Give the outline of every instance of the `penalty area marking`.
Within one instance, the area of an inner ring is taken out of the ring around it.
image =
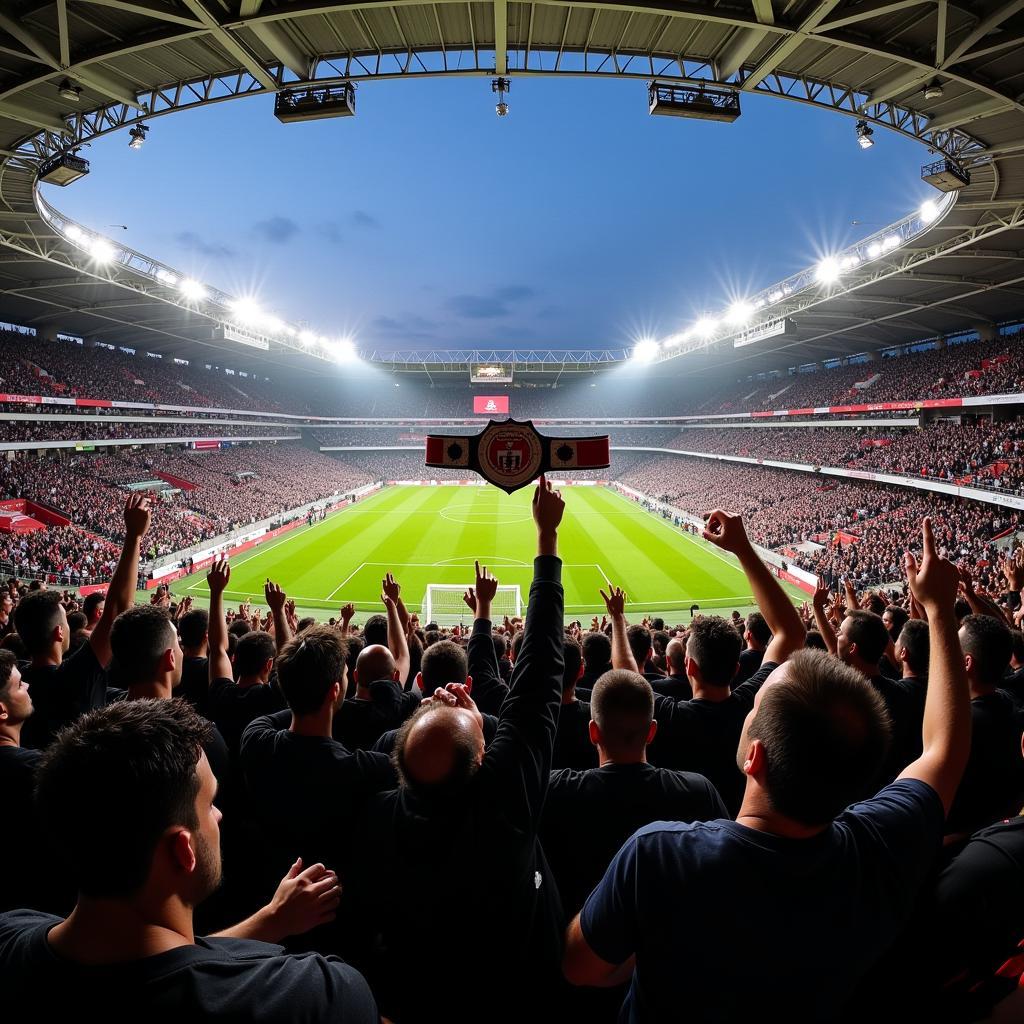
[[[331,601],[341,588],[364,568],[368,565],[378,564],[380,563],[369,563],[363,562],[346,577],[327,597],[321,600]]]

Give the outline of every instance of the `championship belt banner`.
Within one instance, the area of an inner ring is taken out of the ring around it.
[[[427,435],[425,466],[433,468],[467,469],[477,473],[506,492],[511,493],[531,482],[543,473],[563,470],[608,468],[609,464],[609,439],[608,435],[589,437],[555,438],[539,435],[531,420],[523,422],[510,419],[501,421],[492,420],[480,434],[468,436]]]

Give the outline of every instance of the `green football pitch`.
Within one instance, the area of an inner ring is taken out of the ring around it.
[[[517,584],[526,603],[536,542],[530,507],[532,487],[509,496],[494,487],[404,487],[385,489],[311,527],[299,528],[233,559],[227,599],[233,606],[247,599],[262,607],[264,582],[268,577],[281,585],[295,601],[300,614],[312,614],[323,622],[350,601],[362,616],[381,611],[381,580],[388,570],[394,573],[409,611],[421,612],[428,584],[471,586],[474,558],[489,567],[502,584]],[[627,591],[630,611],[663,615],[670,623],[688,622],[693,603],[705,610],[749,610],[753,603],[745,576],[732,557],[647,512],[614,491],[600,487],[567,487],[562,491],[567,504],[559,538],[567,618],[588,618],[605,610],[598,590],[612,582]],[[204,571],[174,583],[173,594],[190,594],[205,606],[208,594]],[[453,595],[448,595],[446,622],[471,620],[469,610]],[[786,585],[794,600],[806,599],[800,589]]]

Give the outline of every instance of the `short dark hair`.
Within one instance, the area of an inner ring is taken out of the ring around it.
[[[364,625],[362,633],[366,645],[387,645],[388,621],[385,615],[375,614],[369,617]]]
[[[1012,654],[1018,661],[1024,662],[1024,632],[1018,629],[1011,630]]]
[[[83,605],[83,609],[88,619],[92,618],[98,605],[104,603],[106,598],[106,593],[101,591],[93,591],[84,598]]]
[[[313,616],[306,616],[299,620],[296,626],[296,633],[301,633],[310,628],[316,625],[316,618]]]
[[[648,628],[635,623],[627,628],[627,640],[638,668],[642,672],[651,650],[652,644],[651,634]]]
[[[5,703],[9,702],[10,690],[10,685],[12,673],[17,663],[17,660],[13,652],[4,649],[0,649],[0,702]]]
[[[910,613],[905,609],[897,605],[890,604],[883,610],[889,614],[892,621],[892,625],[889,629],[891,638],[895,641],[898,637],[903,627],[910,618]]]
[[[917,675],[923,675],[927,673],[929,665],[930,649],[930,636],[927,622],[917,619],[908,619],[903,625],[896,642],[897,646],[905,648],[907,656],[906,661],[909,668]]]
[[[513,636],[510,642],[510,648],[513,659],[517,658],[523,642],[525,634],[524,630],[520,629]]]
[[[710,685],[729,686],[736,674],[742,639],[730,621],[718,616],[708,616],[692,621],[687,644],[687,657],[696,662],[704,681]]]
[[[892,727],[881,696],[859,672],[825,652],[805,649],[797,652],[788,663],[788,678],[766,686],[748,731],[750,738],[762,741],[767,761],[767,788],[772,805],[781,815],[813,827],[829,822],[848,805],[870,794],[888,750]]]
[[[881,617],[887,607],[884,599],[877,594],[872,593],[866,597],[867,610]]]
[[[663,657],[671,638],[667,632],[661,629],[654,629],[651,634],[652,638],[652,646],[656,656]]]
[[[584,636],[582,644],[582,652],[585,665],[589,672],[601,671],[610,666],[611,658],[611,641],[603,632],[591,632]]]
[[[209,614],[207,610],[202,608],[197,608],[189,611],[178,621],[178,632],[182,645],[192,648],[199,647],[207,637],[209,626]]]
[[[69,631],[72,636],[80,630],[84,629],[87,625],[88,621],[87,617],[84,612],[76,611],[67,615]]]
[[[110,642],[112,655],[111,674],[120,685],[127,686],[135,682],[147,682],[153,678],[161,657],[172,645],[174,633],[173,625],[165,609],[152,605],[136,605],[119,614],[111,627]]]
[[[759,612],[753,612],[748,615],[745,621],[745,630],[750,632],[756,642],[764,647],[772,640],[772,633],[763,615]]]
[[[15,627],[25,644],[30,655],[40,654],[51,644],[54,630],[60,625],[61,601],[59,592],[46,590],[29,591],[21,600],[14,612]]]
[[[654,714],[654,694],[651,686],[643,676],[628,670],[614,669],[600,676],[593,688],[591,698],[591,717],[597,725],[608,748],[617,751],[631,751],[644,747]]]
[[[287,641],[277,659],[278,683],[294,715],[309,715],[319,710],[334,684],[341,681],[346,662],[346,642],[336,630],[328,626],[313,626]]]
[[[243,636],[238,640],[235,652],[235,667],[238,677],[255,675],[262,670],[267,661],[271,661],[275,658],[276,652],[275,642],[268,633],[261,631],[251,631]]]
[[[563,693],[575,685],[579,677],[579,671],[582,664],[582,649],[580,643],[571,637],[563,637],[563,654],[564,662],[562,687]]]
[[[846,634],[849,641],[857,645],[857,654],[867,664],[878,665],[886,650],[890,640],[889,634],[880,616],[874,612],[859,609],[848,612],[845,621],[850,622]]]
[[[14,654],[18,660],[25,660],[28,656],[28,651],[24,642],[17,632],[10,633],[0,641],[0,649],[7,650]]]
[[[354,672],[359,656],[366,645],[362,637],[349,635],[345,638],[347,649],[346,660],[347,668],[350,678]]]
[[[805,639],[805,647],[808,649],[827,651],[828,649],[825,639],[819,631],[815,629],[811,629],[807,631]]]
[[[508,654],[508,643],[507,639],[503,634],[492,633],[492,644],[494,648],[496,660],[500,661]]]
[[[452,640],[439,640],[428,647],[423,653],[420,669],[422,676],[422,689],[425,694],[432,695],[437,688],[445,686],[449,683],[465,683],[468,673],[468,658],[465,650]]]
[[[992,616],[972,614],[965,617],[960,624],[962,649],[965,655],[970,655],[979,679],[983,684],[997,686],[1001,684],[1012,655],[1012,640],[1009,627]]]
[[[84,896],[102,899],[125,898],[138,891],[147,878],[158,841],[170,826],[179,825],[195,830],[198,826],[195,803],[200,787],[197,769],[203,745],[211,739],[212,726],[182,700],[146,700],[117,702],[88,713],[60,732],[44,756],[36,775],[36,803],[40,822],[54,852],[66,863],[71,879]]]
[[[656,617],[651,620],[651,629],[658,632],[665,630],[665,624],[664,619],[660,617]]]
[[[251,625],[247,619],[240,617],[232,621],[228,628],[229,635],[240,637],[251,631]]]

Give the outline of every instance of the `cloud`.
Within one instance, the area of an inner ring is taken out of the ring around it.
[[[344,234],[340,226],[336,222],[330,221],[317,225],[316,229],[317,233],[329,243],[335,245],[339,245],[343,243],[344,239]]]
[[[354,210],[350,217],[350,221],[353,226],[360,228],[376,228],[380,226],[379,221],[374,217],[365,211],[361,210]]]
[[[523,301],[532,298],[536,293],[534,289],[524,285],[508,285],[497,288],[487,294],[464,294],[452,296],[447,301],[446,306],[458,316],[470,319],[495,319],[505,317],[511,314],[510,304]]]
[[[256,222],[253,226],[253,231],[265,241],[274,244],[285,244],[300,231],[299,225],[289,218],[280,215]]]
[[[536,333],[531,329],[513,325],[496,325],[492,331],[492,336],[497,339],[503,342],[512,342],[536,338]]]
[[[233,258],[236,254],[236,250],[223,242],[207,240],[194,231],[185,231],[175,234],[175,240],[180,247],[208,256],[216,258]]]
[[[432,332],[439,326],[436,322],[416,314],[407,314],[397,317],[382,315],[375,318],[371,325],[379,334],[409,339],[428,339],[433,337]]]

